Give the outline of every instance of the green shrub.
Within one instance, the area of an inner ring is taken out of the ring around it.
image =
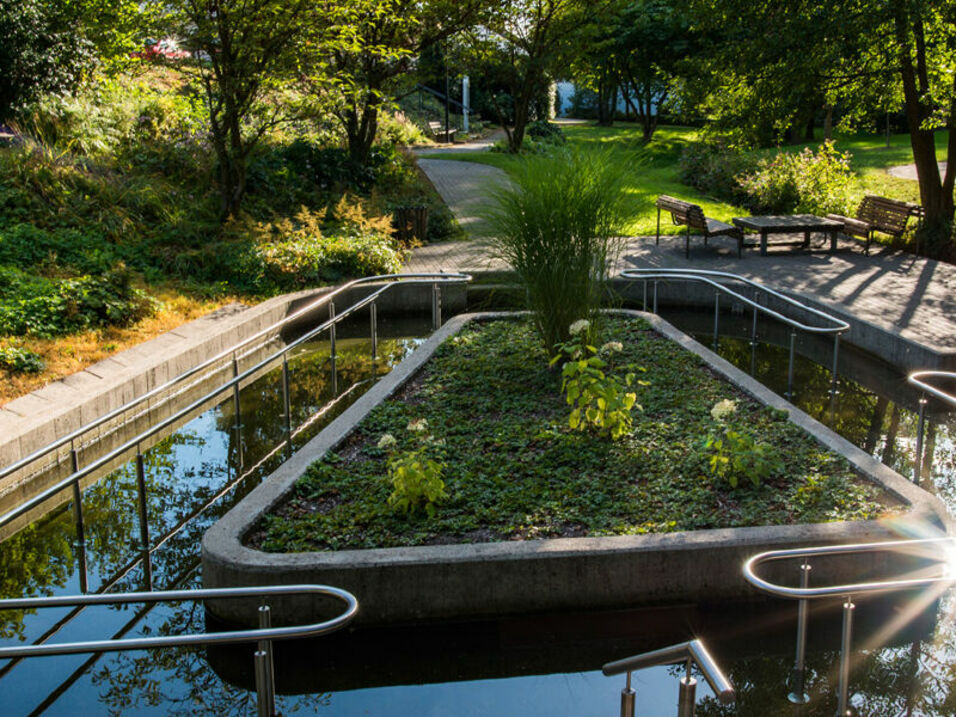
[[[534,140],[554,144],[562,145],[567,143],[567,139],[561,127],[546,120],[537,120],[528,124],[526,128],[526,135]]]
[[[62,280],[40,279],[27,276],[12,267],[6,267],[0,273],[0,335],[30,335],[40,337],[52,337],[89,329],[110,326],[126,326],[152,313],[155,307],[153,301],[142,291],[132,286],[132,273],[123,265],[98,276],[86,276]]]
[[[493,251],[514,269],[525,292],[526,303],[547,352],[553,357],[556,345],[568,341],[570,325],[580,319],[594,319],[605,295],[610,269],[620,249],[620,236],[624,218],[622,182],[624,157],[608,153],[574,149],[558,149],[550,154],[523,158],[518,163],[510,185],[497,189],[493,194],[495,201],[487,216],[494,234]]]
[[[720,140],[687,144],[683,150],[679,161],[680,181],[712,196],[732,202],[741,203],[746,196],[740,182],[739,177],[756,169],[757,162],[753,155],[742,149],[730,145]]]
[[[737,488],[741,479],[748,479],[754,487],[759,486],[761,481],[781,472],[784,468],[784,463],[775,447],[765,442],[758,442],[749,433],[739,430],[731,424],[731,418],[736,413],[737,402],[728,398],[716,403],[710,410],[711,416],[718,427],[704,440],[702,449],[708,456],[708,467],[711,474],[719,478],[726,479],[732,488]]]
[[[850,154],[837,152],[831,141],[820,146],[816,153],[807,148],[798,153],[781,152],[769,160],[762,161],[756,172],[740,177],[741,185],[747,195],[749,208],[757,213],[806,213],[823,215],[829,212],[847,213],[850,209],[853,175],[849,165]]]
[[[437,505],[448,498],[442,475],[444,466],[428,455],[444,444],[427,433],[428,427],[426,419],[422,418],[408,422],[406,430],[415,437],[416,449],[401,453],[397,448],[398,442],[391,434],[385,433],[378,442],[377,447],[389,453],[387,467],[388,479],[394,488],[387,500],[388,505],[397,511],[410,514],[415,513],[419,508],[423,508],[429,517],[434,516]]]
[[[22,347],[12,346],[8,346],[0,348],[0,367],[1,367],[12,373],[41,373],[45,368],[45,363],[40,355]]]
[[[50,230],[26,224],[17,224],[6,228],[0,228],[0,263],[23,267],[38,267],[46,273],[54,272],[58,268],[68,267],[82,274],[93,274],[107,271],[118,262],[126,258],[126,253],[99,235],[68,228]]]

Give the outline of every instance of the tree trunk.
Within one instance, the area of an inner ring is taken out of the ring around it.
[[[829,142],[833,140],[833,107],[832,103],[827,103],[825,106],[824,131],[824,139]]]
[[[899,50],[900,70],[904,94],[904,107],[919,184],[921,201],[925,214],[925,222],[930,227],[942,227],[952,222],[954,214],[952,163],[956,158],[956,144],[952,141],[953,108],[951,104],[947,126],[951,129],[948,150],[949,167],[947,173],[945,187],[941,178],[937,161],[934,132],[922,127],[924,120],[930,116],[933,108],[923,105],[922,98],[928,88],[919,69],[926,66],[925,45],[922,41],[922,24],[919,18],[913,18],[913,28],[909,26],[910,21],[903,3],[897,3],[894,21]],[[914,66],[912,53],[914,43],[916,51],[916,66]],[[909,37],[912,28],[913,38]]]

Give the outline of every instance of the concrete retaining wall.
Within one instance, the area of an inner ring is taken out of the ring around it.
[[[210,587],[291,583],[326,583],[351,590],[361,601],[360,623],[375,624],[431,619],[477,617],[569,609],[618,608],[680,600],[707,601],[751,596],[755,594],[739,571],[743,559],[763,550],[840,542],[864,542],[892,538],[899,529],[944,532],[951,523],[941,503],[656,316],[634,312],[622,312],[646,319],[660,332],[703,358],[713,369],[765,404],[790,411],[791,420],[815,436],[824,446],[845,456],[861,473],[906,507],[906,517],[892,524],[872,522],[714,530],[656,535],[586,538],[271,555],[245,547],[241,542],[263,515],[282,502],[308,466],[339,443],[373,408],[393,393],[420,368],[444,340],[458,332],[470,319],[495,315],[475,314],[454,318],[419,349],[239,503],[204,535],[202,555],[204,585]],[[307,601],[293,598],[272,604],[274,618],[284,623],[318,618],[323,612]],[[210,608],[225,620],[254,624],[256,607],[238,601],[219,601]],[[814,568],[816,585],[846,574],[846,566]],[[878,571],[886,565],[868,557],[867,568]]]

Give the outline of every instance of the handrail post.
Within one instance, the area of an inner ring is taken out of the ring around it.
[[[788,378],[786,398],[792,402],[794,397],[793,391],[795,356],[795,347],[797,334],[795,330],[792,330],[790,338],[789,359],[788,374]]]
[[[917,432],[916,453],[914,463],[914,476],[913,480],[916,485],[920,485],[921,475],[925,425],[925,410],[928,400],[924,392],[920,398],[918,404],[918,423]]]
[[[855,606],[852,601],[852,597],[848,595],[843,605],[843,617],[839,674],[837,717],[848,717],[848,698],[852,633],[852,617]]]
[[[647,281],[646,278],[643,282],[643,310],[646,314],[648,305],[647,300]]]
[[[658,314],[658,281],[655,280],[653,284],[653,312],[655,315]]]
[[[442,321],[441,292],[440,286],[437,282],[432,285],[433,289],[432,294],[432,308],[433,330],[437,331],[441,327]]]
[[[837,394],[838,370],[838,363],[840,343],[840,334],[837,332],[834,336],[834,341],[832,367],[832,376],[830,392],[832,396]]]
[[[72,484],[72,493],[74,505],[75,543],[78,559],[78,569],[80,581],[80,591],[85,594],[88,590],[88,581],[85,544],[85,530],[82,503],[82,491],[78,477]],[[78,454],[73,441],[71,441],[71,473],[75,475],[79,470]]]
[[[282,386],[284,413],[285,432],[288,451],[291,455],[292,443],[291,414],[291,405],[289,385],[289,370],[287,353],[283,353],[282,374]]]
[[[621,709],[620,713],[621,717],[635,717],[636,692],[631,688],[631,680],[632,674],[629,670],[626,674],[626,684],[621,693]]]
[[[373,301],[370,305],[370,323],[371,345],[371,357],[373,362],[378,359],[378,344],[377,321],[377,303]]]
[[[718,348],[719,334],[719,318],[720,296],[720,292],[715,292],[714,318],[713,339],[713,348],[716,353]]]
[[[336,321],[335,306],[334,302],[329,302],[330,340],[330,357],[331,379],[331,389],[333,397],[338,396],[337,373],[336,338]]]
[[[74,505],[74,516],[76,535],[76,541],[78,545],[85,545],[85,532],[82,503],[82,492],[79,479],[73,481],[72,490]],[[71,471],[74,475],[79,472],[79,467],[78,454],[75,447],[71,447]]]
[[[146,492],[144,458],[138,446],[135,460],[138,501],[138,509],[140,529],[140,540],[143,553],[144,579],[148,590],[152,590],[152,584],[149,531],[146,498]]]
[[[259,640],[257,644],[257,650],[254,654],[255,662],[255,671],[258,713],[259,717],[275,717],[274,665],[271,640]],[[271,615],[269,606],[264,604],[258,608],[259,628],[268,630],[271,626]]]
[[[793,704],[803,705],[808,702],[809,698],[805,691],[805,653],[807,633],[808,607],[808,599],[804,598],[798,602],[797,636],[795,662],[791,673],[790,684],[791,689],[787,699]],[[801,566],[800,587],[804,589],[808,588],[811,568],[808,561],[804,560]]]
[[[689,657],[686,664],[686,675],[680,679],[679,684],[678,717],[694,717],[696,704],[696,687],[697,681],[692,676],[692,668],[693,660]]]
[[[244,460],[242,442],[242,429],[240,399],[240,388],[238,379],[239,373],[238,361],[234,352],[232,359],[234,387],[233,388],[233,401],[234,405],[236,438],[238,462],[240,470],[244,467]]]

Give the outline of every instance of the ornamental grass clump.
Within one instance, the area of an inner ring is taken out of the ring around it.
[[[488,214],[494,252],[514,269],[525,292],[526,305],[549,356],[555,356],[555,346],[569,340],[568,328],[578,319],[595,320],[606,292],[610,271],[622,245],[620,236],[625,218],[623,200],[624,157],[606,152],[589,151],[571,147],[557,149],[547,154],[520,159],[510,185],[494,191],[495,205]]]

